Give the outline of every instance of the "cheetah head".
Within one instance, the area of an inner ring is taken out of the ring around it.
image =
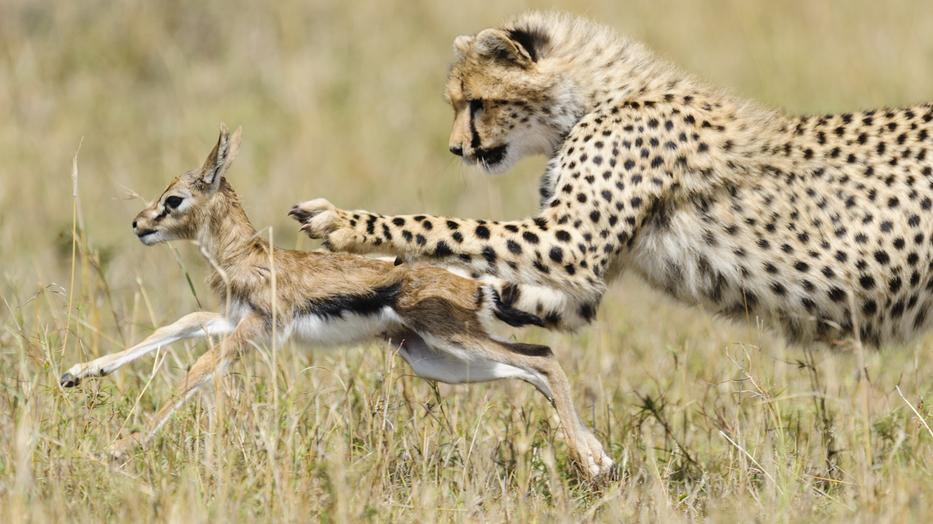
[[[530,27],[486,29],[473,36],[458,36],[454,42],[455,60],[450,70],[446,88],[446,97],[454,111],[454,120],[449,143],[449,150],[469,164],[478,164],[490,173],[502,173],[522,157],[535,154],[552,155],[559,144],[564,132],[557,121],[560,117],[555,111],[559,96],[556,88],[560,81],[556,74],[548,74],[546,61],[551,39],[544,30]]]

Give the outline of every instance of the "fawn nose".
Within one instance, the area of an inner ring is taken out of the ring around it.
[[[462,156],[463,154],[463,150],[461,146],[457,145],[454,145],[449,147],[449,151],[452,153],[457,156]]]
[[[133,220],[132,224],[132,228],[135,230],[137,227],[137,221],[135,220]]]

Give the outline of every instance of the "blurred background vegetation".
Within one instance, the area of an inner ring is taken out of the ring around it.
[[[293,351],[276,372],[247,370],[226,408],[239,429],[217,430],[201,402],[177,416],[160,443],[120,469],[94,459],[96,451],[163,401],[197,345],[170,362],[146,390],[151,368],[145,363],[66,395],[55,384],[59,372],[77,360],[118,349],[158,325],[213,301],[201,279],[205,265],[191,247],[145,249],[131,234],[129,222],[145,201],[156,196],[172,177],[198,165],[214,140],[219,122],[244,126],[244,146],[230,176],[257,228],[271,226],[279,246],[308,248],[284,213],[296,201],[324,195],[340,207],[396,213],[419,212],[488,218],[515,218],[533,213],[543,158],[524,161],[509,175],[491,178],[465,168],[445,150],[451,113],[441,97],[453,37],[501,23],[524,10],[558,8],[594,18],[648,44],[662,56],[707,80],[791,112],[824,113],[933,100],[933,10],[926,1],[575,0],[571,2],[281,1],[58,1],[2,0],[0,15],[0,322],[0,518],[172,518],[197,520],[250,515],[297,521],[312,517],[418,520],[636,518],[647,520],[702,517],[806,520],[811,517],[897,519],[908,514],[921,519],[931,502],[931,439],[893,388],[898,383],[922,412],[931,390],[928,342],[867,356],[869,383],[859,379],[854,355],[791,349],[756,326],[734,326],[671,303],[631,278],[613,288],[595,325],[576,335],[521,334],[556,345],[574,381],[578,400],[624,470],[623,479],[607,487],[580,486],[563,463],[566,457],[548,407],[522,384],[437,389],[407,376],[388,384],[388,376],[405,374],[377,350],[311,356]],[[72,158],[79,146],[79,212],[73,310],[68,310],[72,263]],[[207,433],[217,440],[209,453],[195,444]],[[384,410],[385,420],[374,425],[370,402]],[[334,374],[305,373],[314,362]],[[258,357],[240,367],[263,367]]]

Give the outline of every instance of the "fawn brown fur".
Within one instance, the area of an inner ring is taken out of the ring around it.
[[[130,444],[146,442],[167,420],[173,412],[200,387],[225,370],[256,339],[283,341],[293,335],[315,344],[350,343],[381,335],[390,341],[420,377],[452,383],[478,382],[503,378],[518,378],[534,384],[555,405],[573,454],[588,475],[603,474],[612,463],[597,440],[580,421],[571,400],[569,383],[556,358],[546,346],[515,343],[492,337],[487,328],[494,319],[508,314],[493,287],[423,263],[395,265],[387,261],[346,254],[275,249],[255,232],[224,174],[238,151],[241,130],[231,135],[222,127],[218,142],[202,167],[174,179],[159,199],[138,214],[132,227],[145,245],[184,239],[196,241],[215,269],[209,283],[225,305],[224,313],[199,312],[188,315],[127,350],[74,366],[61,377],[62,386],[76,386],[86,376],[103,376],[142,355],[179,339],[224,334],[223,340],[200,357],[180,383],[174,397],[155,416],[144,434],[118,443],[117,451],[124,452]]]

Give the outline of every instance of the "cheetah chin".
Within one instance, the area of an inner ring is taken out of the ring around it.
[[[480,165],[485,171],[491,174],[498,174],[504,172],[511,166],[507,161],[509,156],[509,148],[508,144],[501,145],[488,148],[478,148],[471,159],[472,163]]]

